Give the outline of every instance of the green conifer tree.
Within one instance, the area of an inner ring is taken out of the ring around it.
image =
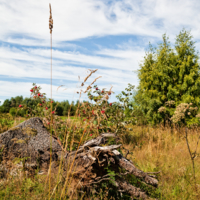
[[[143,62],[140,66],[141,67],[138,72],[139,81],[138,91],[134,98],[136,102],[140,108],[147,118],[150,123],[155,124],[159,123],[163,120],[164,124],[167,120],[171,122],[171,118],[174,113],[176,106],[182,103],[193,103],[193,106],[199,106],[200,82],[200,66],[198,63],[198,52],[195,51],[194,41],[193,43],[191,34],[183,29],[176,38],[175,49],[172,49],[170,45],[169,38],[166,37],[166,34],[163,35],[163,43],[160,44],[158,48],[154,48],[150,45],[149,52],[147,52]],[[174,105],[167,106],[165,102],[170,102],[174,100]],[[159,107],[166,107],[162,112],[158,112]]]

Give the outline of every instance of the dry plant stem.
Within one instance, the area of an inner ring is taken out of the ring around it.
[[[86,89],[84,93],[86,93],[89,89],[93,88],[90,86],[95,83],[97,79],[101,78],[103,76],[100,76],[95,79],[94,80]]]
[[[89,70],[91,71],[89,75],[84,79],[84,82],[86,82],[88,78],[93,74],[91,73],[95,73],[98,69],[94,70]],[[77,110],[75,115],[77,118],[79,107],[80,109],[80,100],[81,96],[81,92],[80,90],[79,101],[79,102]],[[66,142],[65,151],[66,153],[68,140],[68,135],[66,138]],[[72,104],[71,102],[70,108],[68,112],[68,120],[69,118],[70,113],[72,105]],[[71,151],[73,143],[73,139],[70,146],[70,151]],[[89,85],[92,85],[97,79],[101,77],[101,76],[97,78]],[[67,127],[65,130],[65,134],[66,136]],[[71,126],[72,128],[72,123]],[[74,135],[73,136],[74,138]]]
[[[63,190],[62,189],[60,200],[62,198],[66,187],[68,178],[69,178],[69,174],[71,173],[73,165],[74,165],[74,163],[78,150],[83,139],[83,137],[87,129],[87,126],[86,126],[81,137],[78,147],[73,160],[72,164],[71,164],[69,172],[67,173],[67,177],[65,182]],[[86,124],[89,125],[89,124],[90,123]]]
[[[196,151],[194,154],[194,156],[193,156],[189,145],[188,136],[187,128],[185,128],[185,136],[187,145],[191,160],[193,168],[193,175],[195,186],[196,193],[197,191],[196,177],[195,172],[195,164],[194,159],[196,155]],[[198,143],[197,144],[198,146]]]
[[[57,184],[55,188],[62,182],[60,181],[59,180],[60,176],[62,167],[62,164],[64,159],[64,155],[62,153],[61,157],[59,167],[57,178]],[[56,191],[53,191],[51,196],[52,197],[54,192]],[[57,194],[54,194],[56,195],[55,199],[57,196]],[[63,151],[63,153],[64,153],[64,152]]]
[[[70,171],[70,173],[72,173],[72,176],[70,180],[69,178],[69,184],[68,185],[70,186],[73,180],[73,177],[74,173],[73,172],[76,170],[77,164],[76,165],[74,168],[74,171]],[[78,149],[77,148],[76,154],[80,153],[79,152],[78,150],[80,148],[81,140],[79,143]],[[76,156],[75,154],[75,159],[74,157],[73,163],[74,163]],[[86,124],[86,128],[87,130],[87,126]],[[84,134],[83,133],[83,135],[84,135]]]
[[[51,10],[51,4],[49,4],[50,10],[49,25],[50,33],[50,37],[51,53],[51,130],[50,145],[50,163],[49,167],[50,165],[49,174],[49,199],[52,197],[50,197],[51,181],[51,170],[52,154],[52,130],[53,126],[52,128],[53,122],[52,107],[52,34],[53,22]]]
[[[196,148],[194,154],[196,155],[198,145],[200,138],[200,134],[197,141],[197,143]]]
[[[84,82],[86,82],[88,78],[93,74],[91,73],[95,73],[98,69],[94,70],[89,70],[91,71],[89,75],[84,79]]]

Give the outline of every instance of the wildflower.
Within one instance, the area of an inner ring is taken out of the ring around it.
[[[95,89],[98,90],[98,88]]]
[[[54,112],[56,111],[52,111],[52,114],[56,113]]]
[[[33,89],[31,89],[30,92],[33,92]]]
[[[35,86],[35,89],[37,89],[37,86]]]
[[[40,93],[38,93],[38,96],[40,96]]]
[[[20,108],[23,106],[20,104],[19,107]]]
[[[47,107],[44,109],[48,110],[48,107]]]
[[[112,106],[112,103],[111,103],[108,105]]]
[[[103,110],[100,112],[103,114],[106,112]]]
[[[87,119],[82,120],[85,121]]]
[[[88,135],[90,136],[94,135],[92,134]]]
[[[159,113],[165,113],[166,112],[166,108],[164,107],[160,107],[158,110]]]
[[[38,104],[41,106],[42,106],[42,104]]]

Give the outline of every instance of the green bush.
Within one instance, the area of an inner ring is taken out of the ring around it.
[[[17,113],[17,117],[18,116],[24,117],[26,113],[26,110],[22,109],[23,110],[19,110]]]
[[[16,114],[17,110],[13,107],[11,109],[10,107],[9,113],[14,117]]]

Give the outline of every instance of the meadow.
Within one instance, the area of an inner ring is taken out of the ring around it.
[[[99,89],[94,83],[101,77],[98,77],[91,83],[84,88],[88,79],[97,70],[90,70],[89,74],[84,80],[78,93],[80,96],[72,117],[71,112],[72,103],[65,111],[65,116],[58,115],[60,110],[58,101],[57,104],[51,98],[47,99],[45,93],[41,93],[41,88],[34,83],[30,89],[31,97],[27,101],[12,108],[11,104],[3,109],[1,107],[0,111],[5,110],[0,115],[0,134],[24,121],[33,117],[40,117],[43,121],[45,127],[60,143],[66,152],[70,152],[75,151],[88,140],[94,139],[103,133],[116,133],[122,146],[118,148],[118,151],[142,171],[152,174],[159,180],[158,188],[151,188],[146,190],[147,186],[134,176],[124,173],[126,175],[125,180],[144,191],[147,192],[151,199],[176,200],[200,200],[200,148],[198,144],[200,137],[200,132],[199,128],[200,122],[200,116],[198,111],[199,101],[199,88],[200,82],[199,67],[194,60],[198,58],[194,56],[193,43],[187,43],[192,38],[184,29],[177,37],[177,54],[173,53],[169,47],[166,35],[163,36],[164,44],[160,45],[157,58],[156,59],[151,50],[146,56],[143,65],[139,71],[140,87],[134,96],[134,103],[129,97],[133,96],[133,92],[134,86],[130,84],[120,95],[116,96],[120,102],[108,102],[112,93],[112,86],[109,90],[103,89]],[[63,177],[58,174],[51,173],[51,166],[47,174],[41,174],[39,168],[30,176],[22,170],[14,176],[10,173],[6,173],[2,166],[0,168],[0,199],[34,199],[108,199],[133,199],[123,191],[117,191],[113,182],[116,176],[115,171],[110,170],[106,165],[107,174],[111,178],[111,182],[94,183],[99,187],[93,188],[89,191],[84,188],[78,188],[80,181],[77,182],[73,181],[72,164],[67,172],[67,176]],[[16,160],[10,161],[9,165],[16,167],[20,162],[24,164],[27,160],[23,159],[16,162]],[[80,101],[81,94],[87,93],[89,101],[85,102]],[[50,8],[50,33],[52,32],[53,22]],[[187,64],[183,53],[187,55],[191,50]],[[3,149],[0,149],[0,159],[3,164],[2,158]],[[23,114],[23,117],[17,116],[17,112]],[[60,162],[59,171],[62,170],[62,162]],[[36,102],[30,105],[30,101]],[[50,155],[50,167],[51,165],[51,153]],[[150,68],[149,63],[153,63]]]
[[[185,135],[185,128],[177,129],[172,129],[169,127],[165,127],[160,126],[156,127],[146,126],[140,126],[131,124],[127,124],[127,131],[121,136],[123,144],[122,152],[125,154],[126,150],[129,150],[128,158],[140,169],[147,172],[159,172],[158,174],[159,186],[156,192],[160,199],[199,199],[200,185],[200,161],[199,154],[196,155],[195,162],[195,171],[196,185],[195,183],[192,164],[187,145]],[[7,180],[2,179],[0,185],[0,199],[48,199],[48,191],[47,177],[45,176],[36,174],[34,177],[8,177]],[[14,120],[7,114],[5,115],[1,115],[1,127],[0,131],[1,133],[25,120],[24,118],[18,118]],[[196,146],[199,136],[199,129],[190,129],[188,133],[188,139],[192,152],[195,151]],[[62,189],[62,185],[57,190],[56,196],[51,199],[59,199]],[[54,189],[56,182],[56,176],[52,176],[51,180],[52,182],[52,190]],[[88,199],[107,199],[102,193],[101,197],[92,196]],[[71,117],[72,124],[79,121],[81,123],[80,118]],[[62,120],[67,120],[67,117],[61,117]],[[200,151],[199,145],[196,150]],[[133,131],[129,131],[131,127]]]

